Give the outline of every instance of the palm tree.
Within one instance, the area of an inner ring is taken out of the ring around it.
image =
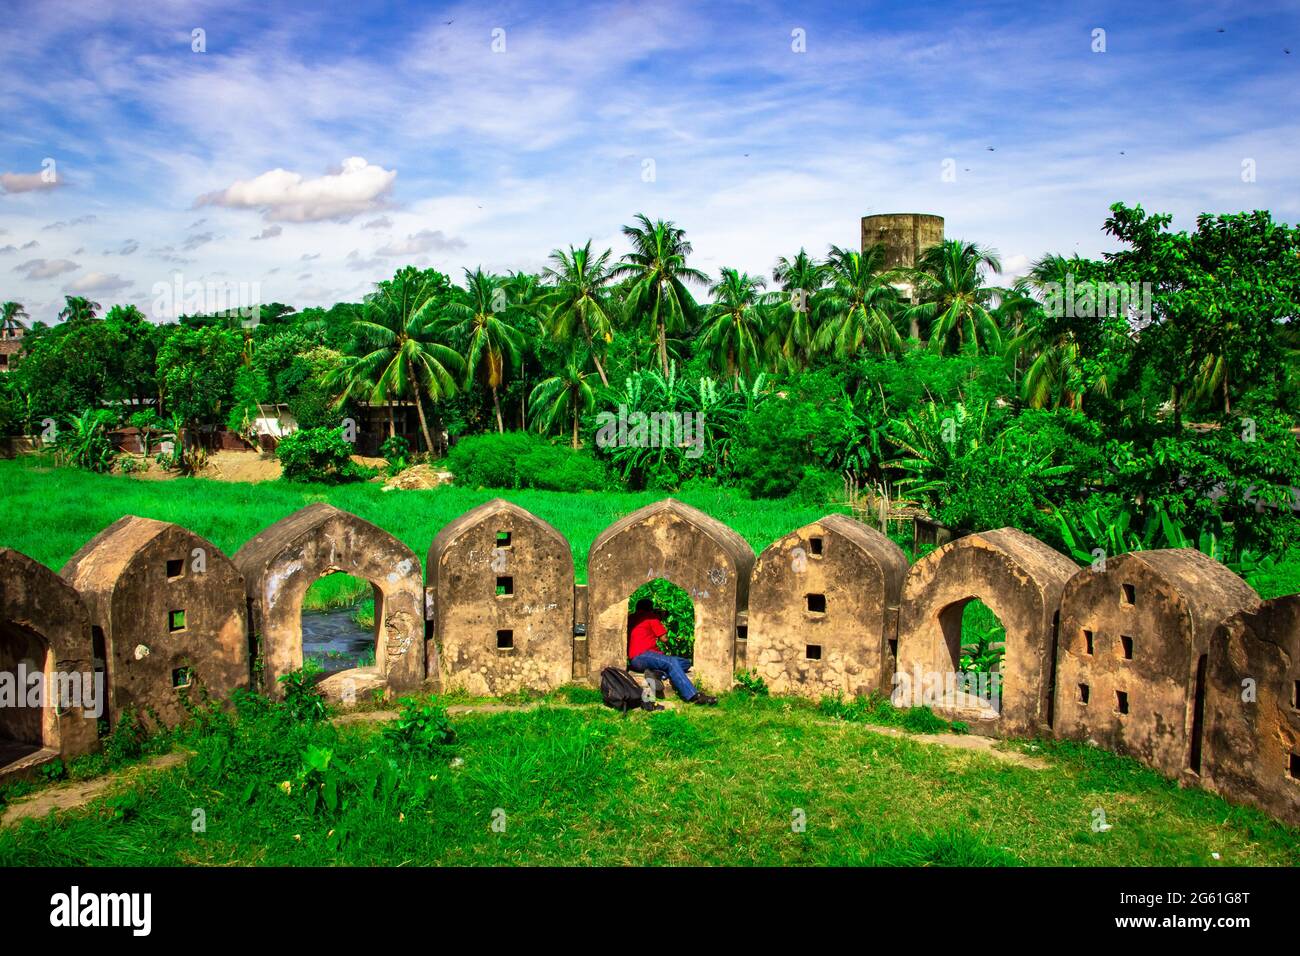
[[[1099,362],[1087,359],[1075,332],[1046,306],[1054,297],[1058,302],[1062,291],[1085,286],[1091,264],[1077,256],[1048,255],[1034,263],[1029,273],[1016,282],[1013,295],[1004,300],[1000,312],[1013,312],[1021,322],[1007,350],[1017,362],[1021,355],[1032,356],[1021,386],[1022,396],[1031,407],[1040,408],[1047,406],[1082,409],[1085,393],[1109,394],[1109,373]]]
[[[699,350],[710,354],[714,367],[733,379],[734,387],[738,389],[740,377],[751,373],[759,360],[768,323],[762,292],[765,280],[724,267],[719,281],[709,289],[714,301],[707,311],[699,342]]]
[[[569,251],[553,250],[549,258],[553,264],[545,269],[543,276],[553,281],[556,287],[542,298],[549,309],[547,319],[551,333],[558,341],[570,341],[579,333],[585,339],[595,367],[603,386],[608,387],[609,382],[594,340],[607,344],[613,339],[614,322],[611,316],[610,298],[606,287],[614,280],[608,261],[612,253],[609,248],[593,258],[590,239],[582,248],[570,246]]]
[[[522,334],[504,319],[508,304],[506,282],[501,277],[485,273],[480,266],[473,272],[465,269],[466,289],[447,306],[445,324],[448,334],[465,343],[465,375],[467,385],[477,373],[483,378],[491,392],[499,433],[505,432],[499,401],[499,390],[505,380],[508,369],[517,365],[524,343]]]
[[[534,426],[541,432],[555,431],[558,426],[572,424],[572,448],[579,448],[578,426],[581,415],[591,413],[595,407],[595,393],[589,380],[590,374],[582,371],[574,361],[570,360],[561,371],[539,383],[531,392],[530,399]]]
[[[30,318],[23,305],[14,301],[7,301],[0,305],[0,337],[9,337],[27,328],[24,321]]]
[[[928,331],[930,350],[944,353],[970,345],[993,353],[1002,350],[996,304],[1008,295],[1006,290],[984,285],[983,269],[1001,272],[1001,264],[996,254],[977,245],[959,240],[946,240],[922,252],[913,271],[918,304],[907,309],[906,316]]]
[[[815,302],[818,326],[812,341],[817,349],[842,357],[853,356],[865,345],[882,354],[897,350],[902,342],[893,320],[899,308],[899,293],[888,281],[884,268],[885,254],[883,246],[874,244],[863,252],[832,246],[824,269],[829,283]]]
[[[661,219],[653,223],[643,214],[637,214],[636,221],[640,224],[624,226],[623,232],[631,242],[633,249],[612,272],[617,277],[628,276],[631,280],[626,305],[629,318],[645,323],[657,340],[660,363],[664,375],[668,375],[668,353],[666,340],[669,333],[683,332],[695,310],[695,303],[685,285],[686,281],[708,282],[707,277],[700,271],[686,266],[686,258],[693,250],[682,229]]]
[[[813,341],[812,306],[826,282],[825,265],[814,261],[802,247],[793,259],[781,257],[773,271],[773,280],[780,284],[782,294],[773,309],[772,333],[776,336],[775,349],[788,367],[795,368],[805,364]]]
[[[83,322],[95,319],[102,306],[98,303],[81,296],[65,296],[65,308],[59,312],[59,318],[71,322]]]
[[[366,296],[359,315],[351,325],[354,336],[353,354],[343,362],[335,381],[344,385],[338,403],[357,397],[373,402],[388,402],[407,397],[413,397],[427,450],[434,449],[421,398],[422,392],[435,402],[454,395],[463,365],[460,355],[436,336],[434,329],[439,304],[433,275],[409,265],[396,273],[393,279],[377,283],[376,291]],[[390,429],[393,424],[390,404]]]

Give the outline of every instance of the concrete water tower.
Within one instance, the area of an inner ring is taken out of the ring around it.
[[[944,238],[944,218],[936,215],[912,213],[865,215],[861,220],[861,247],[864,252],[870,245],[883,244],[885,248],[885,269],[913,267],[919,257],[928,247],[942,242]]]

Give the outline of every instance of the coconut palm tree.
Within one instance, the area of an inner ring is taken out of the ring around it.
[[[824,269],[828,284],[814,302],[817,328],[812,340],[815,348],[839,357],[850,357],[866,346],[882,354],[897,350],[902,344],[893,320],[899,308],[899,293],[888,281],[884,267],[885,255],[883,246],[873,244],[863,252],[832,246]]]
[[[923,331],[928,329],[929,349],[945,354],[969,346],[999,353],[1002,346],[997,306],[1008,294],[1006,290],[984,285],[984,269],[1001,272],[1001,264],[995,252],[961,240],[946,240],[925,250],[918,259],[913,274],[918,304],[906,310],[905,318],[916,321]]]
[[[342,388],[338,403],[352,398],[386,403],[409,397],[414,400],[427,450],[434,447],[420,395],[424,394],[434,403],[455,394],[464,363],[458,353],[439,338],[435,329],[440,298],[433,274],[408,266],[397,272],[393,279],[377,283],[376,291],[366,296],[358,317],[351,324],[354,340],[350,356],[345,359],[334,380]],[[394,425],[390,403],[390,429]]]
[[[65,296],[65,308],[59,312],[59,319],[71,322],[83,322],[95,319],[102,307],[100,303],[94,302],[82,296]]]
[[[657,339],[660,363],[664,376],[668,374],[667,334],[684,332],[696,309],[696,305],[685,285],[687,281],[706,283],[708,278],[701,272],[686,265],[686,260],[692,250],[683,230],[671,222],[658,220],[653,223],[643,214],[637,214],[636,220],[638,224],[622,227],[633,248],[612,271],[616,277],[627,277],[632,280],[627,291],[626,309],[631,320],[643,323]]]
[[[0,305],[0,337],[11,335],[26,328],[25,320],[29,320],[29,316],[22,304],[14,301],[7,301]]]
[[[568,253],[556,248],[550,255],[551,265],[544,270],[543,277],[554,282],[554,288],[542,298],[548,310],[546,320],[551,334],[559,341],[571,341],[580,334],[586,342],[594,365],[603,386],[608,387],[609,383],[596,342],[600,341],[602,347],[612,341],[614,328],[613,309],[608,289],[613,277],[608,261],[613,251],[609,249],[593,257],[590,239],[582,248],[570,246]]]
[[[581,415],[591,413],[595,408],[595,392],[590,381],[590,374],[581,370],[580,366],[571,359],[558,373],[542,381],[532,390],[529,403],[532,410],[533,425],[541,432],[552,432],[571,423],[573,449],[579,448],[579,423]]]
[[[767,311],[761,290],[766,280],[724,267],[719,281],[709,289],[715,301],[706,311],[704,325],[699,338],[699,350],[710,356],[714,368],[733,379],[734,387],[740,388],[740,376],[753,373],[762,354],[768,323]]]
[[[505,319],[509,307],[506,283],[501,277],[486,273],[479,267],[473,272],[465,268],[466,285],[446,308],[445,332],[455,340],[464,343],[464,366],[467,385],[478,374],[490,388],[499,433],[505,432],[499,401],[499,391],[510,369],[517,365],[524,345],[523,335]]]
[[[774,348],[788,368],[799,368],[806,364],[813,341],[812,306],[826,282],[826,270],[824,264],[815,262],[802,247],[792,259],[781,257],[773,271],[773,280],[779,283],[782,295],[774,297],[771,332],[774,337]]]

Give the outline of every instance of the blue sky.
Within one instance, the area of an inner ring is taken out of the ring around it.
[[[52,322],[65,293],[151,308],[155,282],[257,282],[262,300],[306,306],[353,300],[407,261],[438,268],[541,269],[551,248],[588,240],[624,251],[620,228],[638,212],[678,221],[695,245],[695,265],[713,274],[726,265],[768,275],[777,256],[858,243],[860,215],[920,210],[946,216],[948,234],[993,246],[1012,275],[1046,252],[1094,254],[1111,247],[1100,229],[1110,203],[1120,200],[1175,214],[1177,227],[1190,227],[1197,213],[1266,208],[1286,223],[1300,220],[1300,3],[944,3],[926,4],[474,3],[434,5],[355,0],[322,12],[269,2],[61,2],[7,3],[0,25],[0,298],[24,301],[33,317]],[[193,52],[193,30],[204,30],[207,52]],[[1093,52],[1096,29],[1105,30],[1105,52]],[[54,184],[39,176],[53,159]]]

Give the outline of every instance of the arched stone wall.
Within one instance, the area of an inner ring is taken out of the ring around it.
[[[525,689],[548,691],[573,679],[574,567],[570,544],[555,528],[521,508],[498,498],[476,507],[443,528],[433,540],[427,557],[428,591],[427,606],[431,609],[436,653],[429,653],[430,669],[437,672],[443,687],[461,687],[476,695],[498,695]]]
[[[1257,608],[1236,614],[1221,626],[1210,643],[1204,729],[1202,779],[1208,787],[1235,802],[1252,804],[1293,825],[1300,825],[1300,645],[1300,594],[1269,600]]]
[[[8,715],[23,731],[20,743],[40,747],[36,753],[22,754],[23,746],[13,748],[11,740],[0,739],[0,780],[28,773],[46,761],[61,757],[65,760],[93,751],[98,745],[96,710],[106,705],[106,683],[95,681],[89,616],[78,593],[53,571],[12,549],[0,548],[0,644],[16,652],[14,660],[0,660],[0,672],[13,673],[16,689],[22,689],[14,664],[32,659],[44,672],[44,697],[39,711]]]
[[[886,689],[892,672],[891,642],[908,563],[903,551],[882,533],[846,516],[834,513],[780,538],[759,555],[751,577],[745,666],[763,678],[772,691],[814,697],[839,692],[852,696]]]
[[[376,648],[374,669],[360,668],[330,676],[331,682],[341,687],[351,680],[358,691],[371,683],[399,691],[419,687],[425,676],[423,585],[419,560],[410,549],[379,527],[323,502],[308,506],[264,529],[237,552],[233,559],[244,577],[254,634],[260,642],[263,667],[262,690],[270,696],[280,696],[279,677],[303,666],[301,615],[305,592],[316,579],[329,574],[342,573],[369,581],[375,591]]]
[[[1197,550],[1179,549],[1134,552],[1107,559],[1104,569],[1082,569],[1068,584],[1063,595],[1057,661],[1055,724],[1058,735],[1068,739],[1090,740],[1107,749],[1131,755],[1171,777],[1195,771],[1198,758],[1196,701],[1205,678],[1200,662],[1208,652],[1213,632],[1228,616],[1258,604],[1258,595],[1226,567]]]
[[[997,736],[1030,735],[1048,730],[1055,617],[1062,589],[1078,568],[1070,559],[1017,529],[1005,528],[962,537],[927,555],[911,568],[904,586],[898,638],[896,693],[916,695],[929,681],[941,681],[955,672],[959,661],[962,611],[969,600],[978,599],[997,615],[1006,630],[1005,652],[1001,664],[1001,708],[996,714],[961,698],[933,709],[949,718],[966,721],[974,732]],[[926,702],[911,696],[911,702]]]
[[[695,664],[692,672],[714,690],[730,690],[733,675],[737,612],[746,606],[750,576],[754,562],[753,551],[739,534],[707,515],[671,498],[646,506],[610,525],[595,539],[588,554],[588,654],[590,679],[597,680],[602,667],[627,665],[627,600],[639,585],[661,577],[686,590],[695,605]]]
[[[249,662],[242,578],[230,560],[210,542],[177,525],[134,516],[120,518],[79,550],[62,569],[61,575],[81,593],[93,625],[104,633],[110,699],[109,714],[113,726],[129,705],[142,720],[154,716],[166,726],[173,726],[187,717],[184,696],[192,697],[201,685],[209,694],[223,698],[236,688],[249,686]]]

